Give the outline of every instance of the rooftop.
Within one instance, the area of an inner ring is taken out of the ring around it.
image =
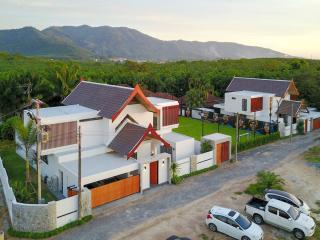
[[[63,122],[79,120],[79,119],[86,118],[97,117],[98,111],[85,107],[78,105],[70,105],[68,106],[60,106],[56,107],[40,108],[39,110],[39,114],[41,119],[41,123],[44,124],[57,123],[62,121]],[[36,109],[32,109],[31,111],[35,114],[36,114]],[[25,110],[27,112],[31,110]]]
[[[162,98],[156,97],[147,97],[148,99],[153,105],[158,106],[166,106],[177,105],[179,104],[178,101],[169,99]]]
[[[179,142],[192,139],[194,138],[185,135],[173,132],[169,132],[171,133],[164,134],[163,137],[166,140],[170,142]]]
[[[113,177],[124,173],[133,171],[138,169],[139,165],[137,161],[131,159],[127,160],[126,158],[119,155],[115,153],[106,153],[108,154],[103,154],[85,158],[82,158],[82,182],[84,185],[99,181],[105,179]],[[78,165],[78,160],[72,160],[74,161],[61,162],[60,164],[70,172],[77,177]]]
[[[209,135],[203,136],[204,141],[205,140],[214,141],[224,140],[227,139],[231,139],[231,136],[219,133],[214,133]]]

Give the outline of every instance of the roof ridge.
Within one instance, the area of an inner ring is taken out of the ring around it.
[[[278,79],[273,79],[261,78],[247,77],[236,77],[236,75],[233,79],[238,78],[249,79],[256,80],[260,80],[275,81],[279,81],[290,82],[293,80]]]
[[[81,83],[93,84],[98,85],[112,87],[121,88],[130,90],[134,90],[134,88],[130,87],[128,87],[116,85],[104,83],[101,83],[89,81],[81,81]]]

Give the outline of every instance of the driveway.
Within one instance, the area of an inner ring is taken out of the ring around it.
[[[166,185],[147,191],[143,195],[132,201],[117,207],[111,208],[103,214],[96,216],[92,222],[80,227],[71,230],[53,239],[110,239],[121,232],[132,228],[150,219],[187,204],[217,191],[225,185],[235,181],[240,181],[249,176],[254,176],[259,170],[275,168],[281,162],[291,157],[299,155],[315,144],[320,139],[319,130],[308,135],[295,137],[291,144],[289,139],[279,141],[275,143],[256,148],[239,154],[237,163],[225,164],[221,167],[215,170],[199,176],[191,177],[178,186],[172,185]]]

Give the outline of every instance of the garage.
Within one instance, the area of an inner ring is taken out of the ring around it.
[[[92,205],[92,208],[94,208],[107,203],[114,201],[139,192],[140,190],[140,177],[139,175],[135,175],[118,180],[114,177],[114,181],[106,184],[103,184],[97,187],[92,188],[92,183],[90,186],[86,186],[91,190]]]
[[[224,162],[230,160],[231,156],[231,136],[223,134],[218,133],[214,133],[214,134],[207,135],[202,138],[202,141],[209,141],[213,147],[215,155],[214,160],[215,158],[215,164],[218,165],[219,165]]]

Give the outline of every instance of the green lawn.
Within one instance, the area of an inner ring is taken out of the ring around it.
[[[305,154],[305,159],[310,162],[315,163],[320,163],[320,146],[317,146],[313,147],[309,149],[308,150]]]
[[[179,127],[173,130],[175,132],[190,136],[196,139],[197,140],[201,140],[202,128],[202,121],[200,120],[189,118],[184,117],[180,117],[179,120]],[[236,129],[222,124],[220,124],[219,131],[219,132],[223,134],[230,135],[232,138],[232,144],[234,144],[236,139]],[[206,122],[205,120],[204,125],[204,135],[206,135],[214,133],[218,133],[218,124],[216,123]],[[240,141],[244,143],[245,142],[247,141],[247,136],[242,136],[244,137],[240,137]],[[242,130],[240,130],[240,135],[243,134],[248,133],[248,131]],[[253,139],[254,137],[252,133],[250,133],[249,138],[249,139]],[[261,136],[263,135],[257,133],[256,137]]]
[[[15,149],[15,143],[8,141],[2,141],[0,144],[0,155],[2,159],[4,167],[5,167],[9,178],[10,184],[16,182],[24,184],[25,180],[25,162],[20,156],[16,154]],[[37,199],[36,195],[37,183],[37,175],[35,170],[30,166],[30,173],[33,187],[31,191],[31,197],[29,203],[35,203],[36,199]],[[42,185],[42,196],[45,200],[47,202],[54,200],[56,200],[55,198],[47,188],[43,182]]]

